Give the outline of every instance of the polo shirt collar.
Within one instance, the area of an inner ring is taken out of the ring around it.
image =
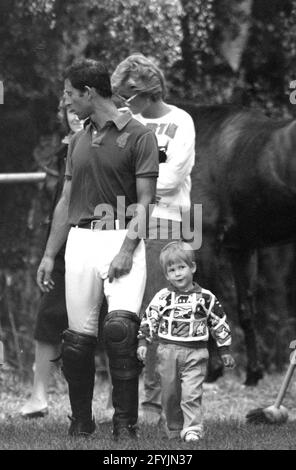
[[[132,115],[130,111],[125,111],[121,113],[120,113],[116,118],[106,121],[105,125],[108,123],[114,123],[118,130],[121,131],[127,124],[132,118]],[[93,124],[90,118],[87,118],[84,122],[83,127],[84,125],[84,129],[88,130],[89,129],[93,126]]]
[[[119,131],[121,131],[127,124],[132,118],[132,115],[130,111],[123,111],[125,112],[121,112],[113,121]]]

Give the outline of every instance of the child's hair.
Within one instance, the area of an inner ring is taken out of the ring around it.
[[[160,255],[160,263],[165,275],[168,267],[177,261],[181,261],[186,263],[190,267],[192,267],[195,260],[195,256],[194,251],[189,243],[180,240],[174,241],[169,243],[162,248]]]

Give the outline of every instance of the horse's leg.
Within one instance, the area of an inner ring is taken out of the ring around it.
[[[208,343],[209,353],[209,359],[208,363],[207,374],[205,380],[206,383],[212,383],[222,376],[223,376],[224,368],[222,361],[219,354],[217,346],[214,340],[210,334]]]
[[[291,303],[295,289],[293,281],[296,278],[294,254],[295,254],[293,245],[289,244],[281,246],[275,246],[258,250],[258,275],[260,282],[256,290],[257,308],[260,309],[260,315],[256,321],[256,325],[258,325],[258,331],[263,332],[260,338],[260,352],[262,361],[265,369],[268,369],[273,362],[279,371],[283,366],[287,358],[287,352],[286,347],[293,338],[295,333],[291,327],[291,316],[296,309],[293,310]],[[275,339],[275,331],[277,335]]]
[[[197,251],[196,255],[197,271],[194,277],[194,280],[203,287],[209,289],[219,297],[218,292],[220,291],[219,286],[219,281],[217,273],[219,273],[218,260],[216,253],[215,242],[216,244],[215,234],[206,232],[203,235],[203,241],[201,249]],[[222,376],[224,367],[215,342],[210,334],[208,343],[209,353],[209,357],[206,380],[207,383],[215,382],[218,378]]]
[[[263,377],[263,372],[262,367],[258,360],[258,346],[254,323],[255,314],[254,299],[254,285],[256,280],[257,266],[257,253],[247,250],[233,250],[231,253],[231,260],[237,293],[239,323],[244,333],[245,339],[247,358],[247,372],[245,384],[249,386],[257,384],[258,380]]]

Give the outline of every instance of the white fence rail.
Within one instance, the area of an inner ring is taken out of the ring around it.
[[[46,172],[33,172],[31,173],[0,173],[0,184],[21,183],[43,182],[46,178]]]

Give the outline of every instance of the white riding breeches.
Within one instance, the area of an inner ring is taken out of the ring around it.
[[[127,274],[115,279],[110,283],[107,276],[110,264],[119,251],[126,235],[128,230],[92,230],[83,228],[71,227],[66,246],[65,260],[66,272],[65,276],[66,294],[66,300],[69,328],[77,332],[94,336],[98,336],[98,321],[104,293],[108,304],[108,311],[125,310],[139,314],[146,283],[146,268],[145,247],[142,239],[133,253],[133,262],[131,271]]]

